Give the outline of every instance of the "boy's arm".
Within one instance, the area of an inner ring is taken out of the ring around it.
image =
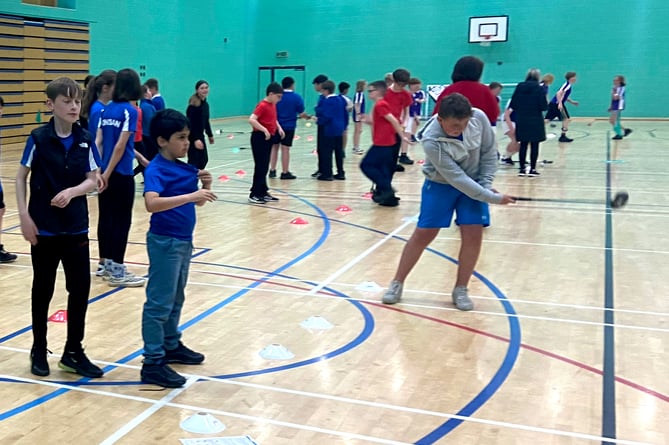
[[[20,219],[20,224],[23,237],[33,245],[37,245],[37,238],[38,230],[28,211],[26,196],[27,196],[27,179],[30,169],[24,165],[20,165],[17,173],[15,186],[16,190],[17,205]]]
[[[396,132],[400,137],[402,139],[407,141],[408,143],[408,139],[405,134],[404,130],[397,119],[390,113],[389,113],[384,116],[384,118],[390,122]]]
[[[145,202],[145,206],[148,212],[153,213],[161,212],[175,208],[191,202],[196,203],[202,202],[201,205],[208,201],[211,202],[216,200],[217,198],[215,194],[209,190],[203,188],[194,192],[176,196],[166,197],[162,197],[156,192],[145,192],[144,196]]]
[[[51,205],[56,207],[63,208],[67,206],[73,198],[84,195],[94,189],[97,183],[97,170],[93,170],[86,173],[86,179],[76,186],[65,189],[58,193],[51,201]]]
[[[254,113],[252,113],[248,120],[251,126],[256,130],[264,133],[268,140],[271,136],[268,131],[258,120],[258,116]]]
[[[497,156],[497,151],[494,133],[486,115],[480,115],[479,119],[483,126],[481,138],[480,155],[479,183],[486,189],[491,189],[497,168],[498,163]]]

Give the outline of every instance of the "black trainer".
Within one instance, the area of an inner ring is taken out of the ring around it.
[[[62,356],[58,366],[65,371],[75,373],[85,377],[94,378],[102,377],[104,373],[102,369],[90,362],[82,349],[74,352],[65,351]]]
[[[409,158],[407,154],[401,154],[399,158],[399,163],[407,165],[413,165],[414,163],[414,161]]]
[[[47,353],[52,353],[48,349],[44,348],[37,349],[33,348],[30,353],[31,367],[31,373],[37,376],[44,377],[50,375],[50,370],[47,359]]]
[[[0,244],[0,263],[7,263],[15,261],[17,259],[17,255],[7,252],[2,244]]]
[[[205,357],[203,354],[196,352],[187,347],[180,341],[176,349],[166,351],[165,355],[165,359],[166,363],[173,363],[191,365],[201,364],[204,361]]]
[[[140,374],[142,383],[146,383],[155,384],[162,387],[169,388],[177,388],[181,387],[186,383],[186,379],[166,364],[161,363],[159,364],[143,364]]]
[[[282,174],[281,172],[280,179],[283,180],[292,180],[297,178],[295,175],[290,172],[283,172]]]
[[[404,172],[405,170],[404,166],[397,164],[394,169],[395,172]]]
[[[565,135],[563,133],[558,140],[558,141],[562,143],[568,143],[573,142],[573,139],[569,138]]]
[[[627,136],[632,133],[633,130],[628,128],[625,128],[624,131],[624,136]]]
[[[339,173],[335,175],[332,177],[336,180],[345,180],[346,178],[344,173]]]
[[[279,198],[273,196],[268,193],[262,198],[265,202],[278,202],[279,200]]]
[[[623,135],[615,135],[615,136],[611,138],[614,140],[621,140],[623,139]]]
[[[269,170],[269,178],[276,178],[277,174],[276,170]]]

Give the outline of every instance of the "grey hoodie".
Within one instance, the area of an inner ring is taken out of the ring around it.
[[[423,146],[426,157],[422,172],[429,180],[440,183],[449,184],[473,199],[490,203],[500,203],[503,195],[492,191],[492,184],[497,167],[497,153],[494,133],[487,117],[481,110],[473,107],[473,112],[468,124],[463,133],[463,141],[456,138],[448,137],[441,127],[436,115],[432,117],[418,134],[420,140]]]

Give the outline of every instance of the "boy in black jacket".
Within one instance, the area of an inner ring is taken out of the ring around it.
[[[68,307],[67,340],[59,366],[66,371],[76,373],[86,377],[101,377],[104,373],[85,356],[81,343],[84,337],[85,319],[90,289],[89,254],[87,193],[95,188],[97,166],[93,157],[94,143],[91,134],[77,124],[81,103],[82,91],[74,80],[63,77],[50,82],[46,89],[48,107],[53,113],[52,119],[46,124],[32,131],[25,148],[16,180],[17,202],[22,233],[25,239],[30,242],[33,269],[32,304],[33,345],[31,351],[31,372],[38,376],[47,376],[50,372],[47,360],[47,317],[49,304],[53,295],[58,265],[62,262],[68,291]],[[26,203],[26,181],[30,173],[30,202]]]

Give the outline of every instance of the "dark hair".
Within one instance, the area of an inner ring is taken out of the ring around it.
[[[83,82],[84,89],[86,89],[90,81],[94,79],[95,77],[94,75],[90,74],[86,76]]]
[[[373,82],[372,82],[367,86],[369,87],[367,88],[372,87],[376,90],[381,90],[385,95],[385,91],[387,91],[387,85],[385,81],[386,80],[378,80]]]
[[[289,89],[290,88],[294,85],[295,81],[292,77],[286,76],[288,77],[284,77],[281,82],[281,86],[285,89]]]
[[[531,68],[533,69],[528,70],[525,80],[526,81],[539,81],[541,77],[540,71],[535,68]]]
[[[203,101],[198,94],[197,90],[200,89],[198,88],[204,84],[210,85],[207,81],[203,80],[198,80],[195,85],[195,91],[193,94],[189,99],[189,100],[188,104],[191,105],[199,107],[202,103]]]
[[[143,86],[142,84],[142,93],[143,95],[150,92],[148,85],[144,84]]]
[[[159,136],[168,141],[173,134],[181,131],[186,128],[190,128],[190,124],[188,118],[178,111],[173,109],[164,109],[154,114],[150,122],[150,134],[153,142],[155,142],[158,147],[157,140]]]
[[[567,81],[572,78],[575,77],[576,77],[576,72],[570,71],[565,74],[565,78]]]
[[[142,97],[141,83],[138,74],[132,69],[127,68],[119,71],[116,76],[116,80],[112,100],[115,102],[126,102],[138,100]]]
[[[335,89],[335,83],[329,80],[325,80],[321,85],[321,90],[325,90],[329,92],[331,94],[333,93]]]
[[[614,76],[618,78],[621,85],[621,86],[625,86],[626,85],[625,78],[623,75],[615,75],[617,76]],[[1,98],[0,99],[0,105],[2,105]]]
[[[158,89],[158,80],[154,78],[150,78],[146,80],[145,84],[150,88],[155,88],[157,91]]]
[[[327,76],[323,74],[319,74],[313,79],[312,84],[320,84],[328,80],[328,78]]]
[[[416,78],[410,78],[408,83],[410,84],[408,85],[413,85],[422,84],[422,81],[420,79]]]
[[[270,93],[277,94],[281,94],[283,93],[283,89],[281,85],[280,84],[276,82],[272,82],[267,86],[266,90],[266,94],[268,97]]]
[[[54,100],[60,95],[74,99],[81,98],[82,94],[82,90],[79,84],[71,78],[65,77],[60,77],[50,82],[46,88],[46,94],[49,99]]]
[[[350,84],[346,82],[340,82],[338,85],[338,89],[339,93],[343,93],[342,94],[350,88]]]
[[[472,108],[468,99],[463,95],[459,93],[452,93],[444,98],[441,102],[438,112],[438,116],[443,119],[449,118],[462,119],[471,117],[472,113]]]
[[[465,81],[463,80],[475,81],[479,81],[481,77],[484,65],[484,62],[479,58],[472,56],[464,56],[457,61],[455,65],[451,76],[452,82]]]
[[[409,81],[411,76],[408,70],[400,68],[393,71],[392,76],[394,82],[407,84]]]
[[[4,106],[5,104],[5,103],[2,97],[0,95],[0,107]]]
[[[489,84],[489,89],[492,89],[490,90],[497,88],[503,88],[503,85],[501,83],[494,81]]]
[[[115,84],[116,76],[116,71],[112,70],[105,70],[88,82],[82,103],[80,115],[86,119],[89,118],[90,109],[94,103],[98,100],[100,92],[105,85],[110,86]]]

